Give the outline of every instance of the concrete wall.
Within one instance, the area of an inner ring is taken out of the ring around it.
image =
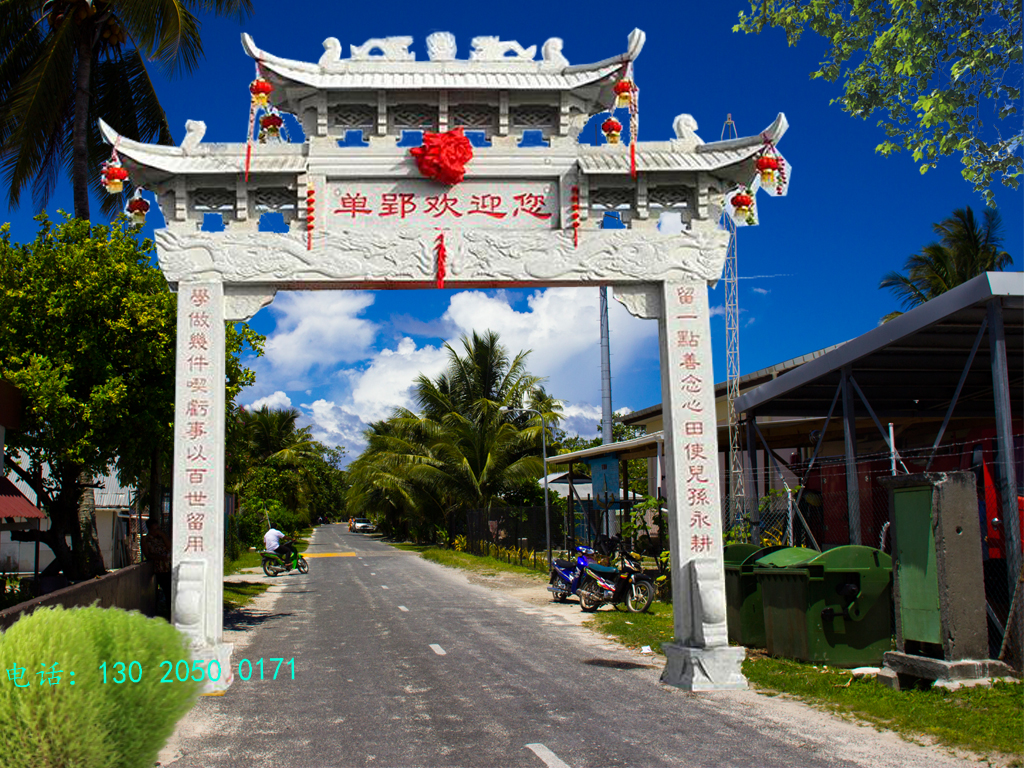
[[[0,631],[5,630],[24,614],[29,614],[38,607],[60,605],[67,608],[97,604],[101,607],[117,607],[127,610],[137,610],[151,617],[155,612],[155,582],[151,563],[146,562],[121,569],[98,578],[73,585],[0,612]]]

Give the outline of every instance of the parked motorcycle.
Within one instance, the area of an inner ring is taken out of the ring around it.
[[[308,563],[297,550],[293,550],[291,554],[286,558],[282,558],[278,552],[272,551],[261,551],[263,573],[268,576],[274,577],[282,573],[296,569],[302,574],[308,573]],[[293,543],[289,540],[282,540],[291,543]]]
[[[554,599],[558,602],[566,602],[570,596],[574,595],[579,586],[581,577],[587,565],[594,561],[595,550],[589,547],[578,546],[574,549],[578,554],[575,562],[563,559],[555,559],[552,565],[548,590],[552,592]]]
[[[638,554],[628,551],[621,543],[616,541],[619,552],[619,568],[592,563],[585,566],[576,593],[579,597],[582,611],[594,612],[603,604],[619,605],[624,602],[628,611],[638,613],[647,611],[654,599],[656,588],[653,580],[643,573],[641,558]]]

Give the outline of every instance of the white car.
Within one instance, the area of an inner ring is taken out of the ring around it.
[[[356,518],[353,522],[353,531],[361,533],[371,533],[376,531],[376,527],[366,518]]]

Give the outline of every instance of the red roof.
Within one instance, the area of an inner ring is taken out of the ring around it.
[[[42,519],[47,516],[28,500],[14,484],[7,477],[0,478],[0,518],[9,517],[31,519]]]

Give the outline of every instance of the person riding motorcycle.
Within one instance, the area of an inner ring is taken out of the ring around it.
[[[286,534],[272,527],[264,536],[265,547],[266,551],[273,552],[279,556],[283,562],[290,563],[295,550],[290,540],[286,539]]]

